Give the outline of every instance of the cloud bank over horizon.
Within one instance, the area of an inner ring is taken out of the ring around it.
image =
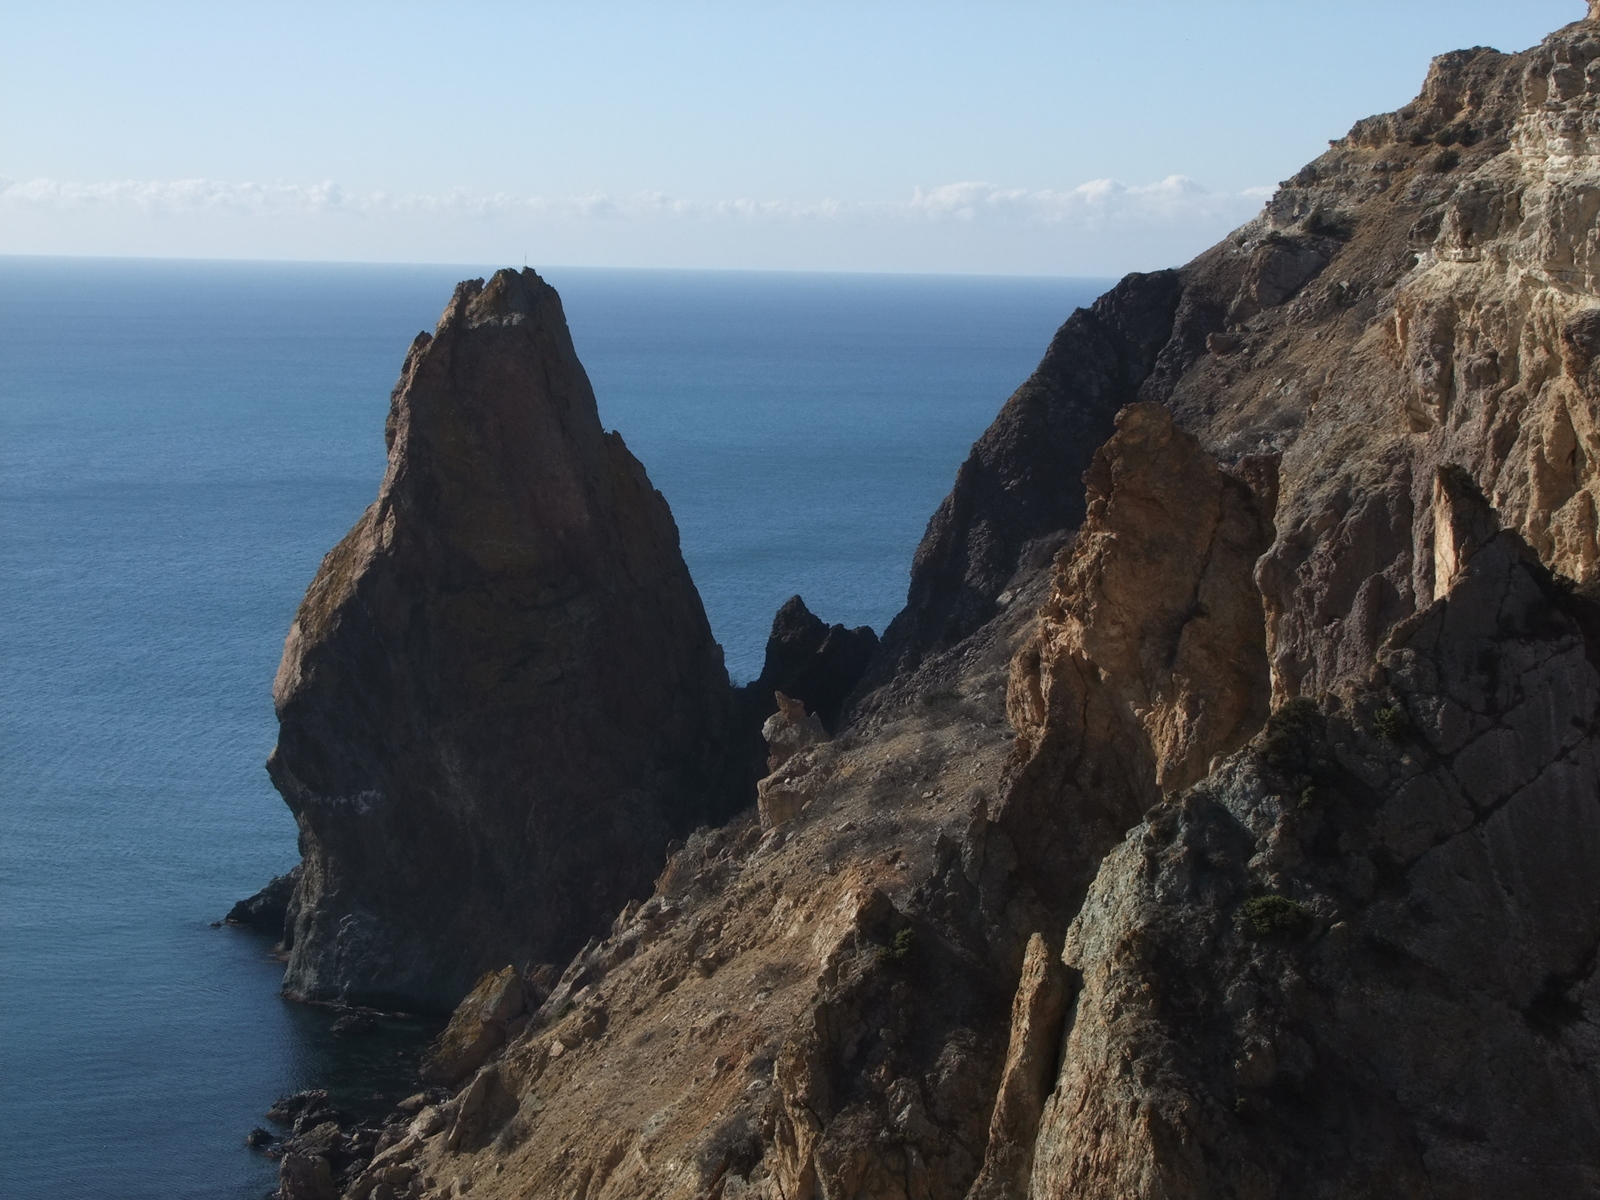
[[[1216,192],[1176,173],[1154,183],[1131,185],[1105,178],[1062,189],[1012,188],[971,180],[915,189],[901,200],[697,199],[656,191],[549,196],[453,189],[436,193],[349,190],[336,182],[264,183],[202,179],[82,181],[0,179],[0,253],[433,262],[536,262],[550,265],[1108,275],[1180,264],[1256,214],[1274,189]]]

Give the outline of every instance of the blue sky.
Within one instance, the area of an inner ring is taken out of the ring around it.
[[[3,0],[0,20],[0,252],[436,261],[530,261],[549,264],[1114,274],[1184,259],[1251,214],[1266,193],[1362,116],[1397,107],[1415,95],[1432,54],[1475,43],[1520,50],[1585,11],[1582,0],[1388,0],[1173,3],[1156,0],[964,3],[453,3],[86,3]]]

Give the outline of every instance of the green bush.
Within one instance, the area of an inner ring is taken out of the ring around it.
[[[895,933],[889,946],[880,948],[878,953],[881,961],[898,964],[907,961],[913,952],[915,943],[915,930],[909,926]]]
[[[1390,743],[1398,743],[1404,739],[1409,727],[1408,719],[1404,709],[1397,705],[1390,705],[1378,708],[1374,713],[1372,720],[1372,731],[1375,736]]]
[[[1312,921],[1312,914],[1305,906],[1286,897],[1275,895],[1264,895],[1247,900],[1241,910],[1258,935],[1265,936],[1280,932],[1284,933],[1302,935],[1309,931]]]

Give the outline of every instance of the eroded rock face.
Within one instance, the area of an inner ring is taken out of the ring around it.
[[[1581,626],[1587,605],[1562,592],[1514,534],[1505,533],[1475,553],[1455,588],[1397,634],[1369,687],[1327,699],[1330,712],[1274,731],[1175,803],[1158,810],[1109,856],[1068,936],[1065,959],[1084,976],[1075,1022],[1035,1149],[1035,1197],[1370,1195],[1537,1197],[1592,1194],[1600,1180],[1600,1101],[1588,1077],[1600,1052],[1595,948],[1600,939],[1600,758],[1596,738],[1600,685]],[[1320,762],[1310,792],[1300,784],[1306,762]]]
[[[1070,548],[1062,553],[1035,635],[1014,659],[1006,702],[1016,739],[1017,769],[1002,803],[1000,819],[1053,904],[1074,910],[1103,855],[1163,792],[1184,787],[1203,776],[1213,756],[1233,751],[1259,730],[1266,718],[1269,689],[1262,605],[1253,580],[1254,565],[1271,541],[1271,524],[1251,487],[1219,470],[1194,437],[1177,429],[1165,408],[1141,403],[1118,414],[1116,434],[1098,451],[1086,476],[1087,515]]]
[[[1037,932],[1029,940],[1013,1007],[1010,1040],[989,1130],[989,1139],[982,1170],[966,1200],[1024,1200],[1028,1198],[1034,1146],[1043,1110],[1053,1085],[1066,1011],[1073,989],[1053,947]]]
[[[1278,457],[1277,540],[1260,571],[1277,700],[1334,689],[1365,675],[1388,631],[1443,593],[1435,544],[1434,491],[1440,468],[1457,468],[1552,568],[1590,588],[1597,581],[1593,459],[1597,445],[1593,314],[1600,310],[1593,212],[1600,200],[1599,93],[1600,25],[1578,21],[1522,55],[1478,48],[1438,58],[1417,101],[1396,113],[1364,120],[1282,187],[1260,217],[1187,266],[1174,335],[1140,394],[1165,405],[1227,467],[1252,454]],[[1322,263],[1290,289],[1263,296],[1259,280],[1284,254]]]
[[[291,956],[284,986],[293,995],[435,1009],[451,1007],[486,968],[565,957],[633,895],[647,893],[671,836],[718,812],[729,699],[721,657],[682,559],[669,509],[617,434],[603,431],[556,294],[532,272],[501,271],[491,281],[460,284],[434,335],[419,335],[407,357],[388,420],[389,464],[376,502],[324,561],[291,627],[274,690],[281,733],[268,770],[299,822],[303,864],[290,915]]]

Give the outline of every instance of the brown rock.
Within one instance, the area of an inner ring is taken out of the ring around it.
[[[803,703],[780,692],[775,693],[777,711],[762,725],[762,734],[769,748],[767,763],[769,774],[757,782],[757,804],[762,829],[769,831],[793,819],[811,799],[811,793],[806,780],[807,764],[796,757],[800,752],[828,741],[828,736],[816,713],[808,714]]]
[[[775,771],[798,752],[828,740],[828,735],[816,713],[807,713],[804,702],[777,692],[775,696],[777,711],[763,724],[762,733],[769,750],[768,771]]]
[[[290,914],[292,943],[285,990],[297,996],[449,1010],[485,969],[508,960],[546,960],[570,953],[630,897],[646,893],[672,834],[716,813],[729,694],[720,655],[681,557],[670,512],[618,435],[602,431],[590,386],[573,351],[557,295],[532,272],[501,271],[488,283],[462,283],[433,336],[420,335],[408,355],[388,422],[389,465],[377,501],[323,563],[291,627],[274,690],[281,732],[268,769],[299,822],[304,865]]]
[[[1449,594],[1400,631],[1383,659],[1382,699],[1352,693],[1317,734],[1344,770],[1326,769],[1309,804],[1285,795],[1281,750],[1269,739],[1226,765],[1178,803],[1160,808],[1108,857],[1067,939],[1066,958],[1085,978],[1056,1091],[1040,1124],[1032,1186],[1038,1200],[1135,1195],[1491,1195],[1508,1198],[1590,1194],[1600,1173],[1600,1105],[1581,1078],[1600,1046],[1592,998],[1600,927],[1600,882],[1586,865],[1600,849],[1600,747],[1592,731],[1600,714],[1600,684],[1568,598],[1509,532],[1480,547]],[[1404,749],[1365,730],[1379,702],[1408,714]]]
[[[1195,438],[1176,429],[1166,409],[1141,403],[1118,414],[1116,435],[1097,453],[1087,476],[1088,508],[1083,527],[1059,562],[1050,599],[1040,614],[1038,634],[1014,659],[1006,704],[1017,735],[1017,769],[999,818],[1055,902],[1074,909],[1102,856],[1165,790],[1185,787],[1203,775],[1211,758],[1241,746],[1265,721],[1269,688],[1261,603],[1251,573],[1271,537],[1251,488],[1220,471]]]
[[[450,1087],[473,1073],[506,1041],[510,1023],[525,1010],[526,1000],[523,982],[515,967],[507,966],[499,971],[486,973],[457,1008],[446,1028],[429,1048],[421,1067],[422,1079]]]
[[[1070,997],[1068,981],[1060,961],[1043,937],[1036,933],[1030,938],[1013,1007],[1010,1040],[990,1126],[983,1168],[968,1194],[968,1200],[1028,1200],[1034,1143],[1045,1102],[1053,1086],[1066,1011]]]
[[[329,1162],[321,1156],[297,1154],[286,1154],[279,1163],[279,1200],[338,1200],[339,1191],[335,1184]]]
[[[1413,105],[1363,122],[1279,189],[1262,214],[1179,272],[1132,279],[1061,330],[1046,362],[976,447],[919,552],[911,594],[841,738],[794,754],[770,778],[816,815],[761,836],[753,820],[693,833],[672,855],[655,899],[628,909],[563,972],[540,1017],[494,1064],[506,1106],[474,1130],[470,1157],[443,1147],[461,1102],[426,1110],[414,1179],[465,1178],[482,1197],[957,1200],[974,1190],[1018,1194],[1034,1115],[1028,1194],[1037,1200],[1591,1196],[1597,1193],[1600,789],[1600,551],[1600,442],[1594,160],[1600,149],[1600,27],[1591,19],[1520,55],[1480,49],[1441,56]],[[1079,974],[1054,1087],[1038,1109],[1054,1002],[1035,931]],[[1091,468],[1085,497],[1076,479],[1117,412],[1138,400]],[[606,1032],[584,1042],[582,1013],[604,1002]]]

